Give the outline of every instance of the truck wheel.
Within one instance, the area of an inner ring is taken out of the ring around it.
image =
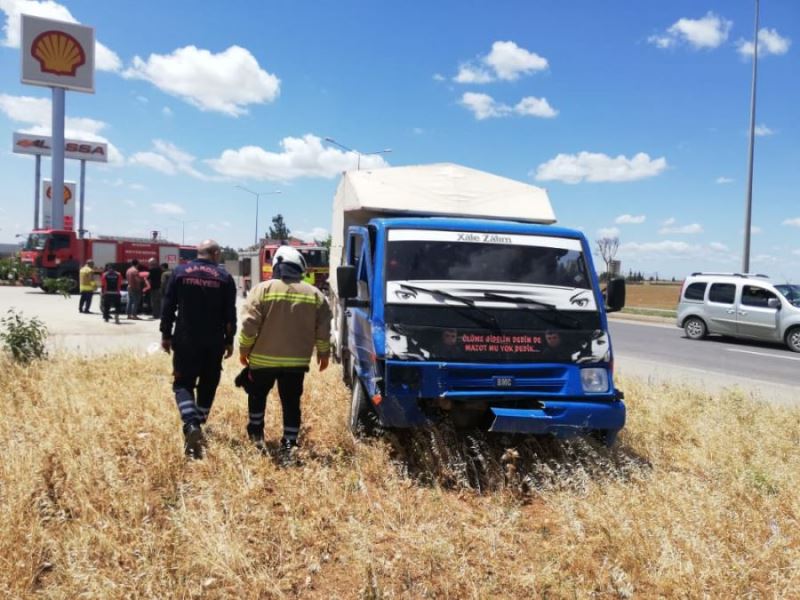
[[[707,328],[705,322],[701,319],[697,317],[689,317],[684,323],[684,330],[688,338],[694,340],[699,340],[704,338],[707,334]]]
[[[787,331],[785,337],[785,341],[790,350],[796,352],[800,352],[800,327],[793,327]]]
[[[372,422],[370,412],[369,400],[363,386],[356,377],[353,377],[353,390],[351,398],[351,404],[348,419],[348,427],[354,437],[359,438],[370,434]]]

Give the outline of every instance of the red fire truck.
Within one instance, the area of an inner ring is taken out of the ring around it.
[[[259,250],[245,251],[239,253],[239,264],[240,284],[243,294],[247,293],[255,283],[272,279],[272,259],[276,250],[282,245],[289,245],[299,250],[306,260],[307,266],[307,272],[304,280],[314,285],[323,291],[327,291],[329,273],[328,248],[314,243],[307,243],[296,239],[292,239],[285,243],[274,240],[268,240],[264,242]]]
[[[197,254],[196,248],[184,246],[160,239],[136,238],[112,236],[99,236],[95,238],[78,238],[73,230],[34,230],[29,236],[21,253],[22,261],[34,267],[34,285],[40,286],[46,278],[66,277],[73,280],[77,289],[79,268],[88,260],[92,258],[98,271],[102,270],[110,262],[119,270],[124,271],[134,258],[145,265],[150,258],[154,258],[160,263],[167,263],[172,267],[182,262],[196,258]]]

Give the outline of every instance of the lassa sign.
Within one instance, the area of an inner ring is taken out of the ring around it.
[[[98,162],[108,162],[108,146],[104,143],[65,139],[65,158]],[[13,136],[13,153],[50,156],[52,152],[52,139],[48,136],[39,136],[15,132]]]

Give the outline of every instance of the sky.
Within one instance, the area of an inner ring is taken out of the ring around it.
[[[33,227],[34,160],[10,152],[13,131],[50,133],[50,90],[20,83],[19,15],[23,13],[88,24],[97,30],[95,94],[67,92],[67,137],[108,142],[110,162],[87,165],[86,224],[91,234],[147,237],[153,229],[178,242],[194,243],[209,236],[236,248],[252,244],[256,228],[265,233],[272,215],[281,212],[294,235],[323,239],[330,228],[332,200],[341,170],[355,168],[359,155],[325,141],[327,137],[361,153],[361,169],[451,161],[547,188],[560,226],[581,229],[591,239],[619,236],[622,269],[680,278],[693,271],[740,271],[744,228],[754,6],[752,0],[591,0],[394,2],[371,0],[171,2],[128,2],[0,0],[0,174],[0,242],[10,242]],[[800,1],[762,0],[759,42],[751,271],[800,282],[800,76]],[[79,179],[78,161],[66,161],[66,179]],[[255,196],[237,186],[261,193],[258,225],[255,220]],[[50,161],[43,160],[43,175],[50,176]]]

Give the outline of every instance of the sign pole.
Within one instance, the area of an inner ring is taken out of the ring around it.
[[[64,158],[65,142],[64,137],[65,115],[65,89],[58,87],[52,87],[52,138],[53,142],[52,155],[52,229],[64,229]]]
[[[34,219],[34,224],[33,229],[35,230],[39,229],[40,194],[41,182],[41,155],[37,154],[35,158],[35,196]]]
[[[85,231],[84,226],[84,216],[85,194],[85,181],[86,161],[81,159],[80,164],[80,191],[79,224],[78,231],[80,239],[84,238]]]

